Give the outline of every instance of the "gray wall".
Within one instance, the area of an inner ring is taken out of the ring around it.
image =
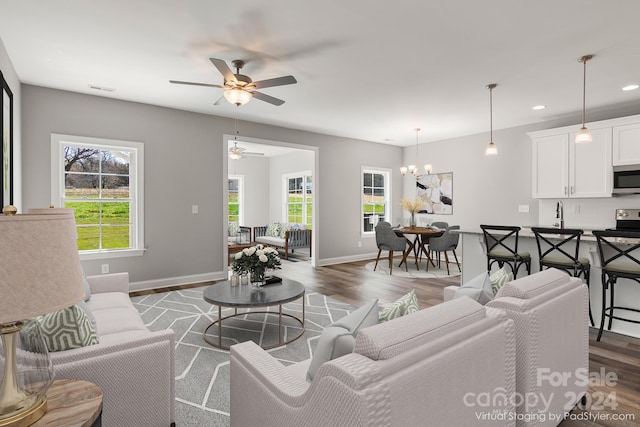
[[[0,69],[4,78],[13,94],[14,133],[13,138],[13,150],[14,169],[13,173],[14,197],[13,203],[22,212],[22,174],[21,125],[21,103],[21,85],[15,70],[0,38]]]
[[[144,256],[108,260],[111,271],[129,271],[132,282],[144,282],[142,286],[155,286],[223,276],[226,260],[222,244],[227,222],[223,215],[223,184],[226,180],[226,149],[223,145],[223,134],[234,134],[235,120],[28,85],[23,85],[22,123],[24,159],[23,208],[48,206],[50,202],[50,134],[55,133],[145,142],[145,238],[147,250]],[[375,252],[375,239],[365,242],[359,248],[360,186],[360,164],[395,169],[401,164],[402,148],[248,122],[238,122],[243,136],[318,147],[316,179],[318,207],[315,242],[318,265],[362,258]],[[101,261],[83,261],[87,274],[99,274]],[[393,180],[394,204],[398,205],[401,193],[401,181]],[[190,207],[195,204],[199,205],[199,215],[192,215]]]
[[[269,220],[269,208],[270,204],[269,185],[269,158],[246,156],[239,160],[228,160],[228,170],[230,175],[244,175],[244,220],[242,225],[253,227],[266,224]]]

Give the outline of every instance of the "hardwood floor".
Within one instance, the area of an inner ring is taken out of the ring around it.
[[[607,384],[596,384],[595,378],[588,391],[587,400],[591,408],[588,412],[576,409],[572,413],[572,417],[583,417],[577,420],[568,419],[559,424],[563,427],[585,426],[596,427],[640,426],[640,339],[613,333],[605,332],[600,342],[595,341],[597,330],[591,328],[590,333],[590,373],[599,373],[604,372],[609,380]],[[394,301],[414,288],[421,308],[425,308],[441,303],[443,299],[443,290],[446,286],[459,284],[459,277],[440,279],[411,279],[382,275],[366,270],[365,266],[369,261],[363,261],[312,268],[309,262],[283,262],[283,269],[276,273],[280,276],[300,281],[309,289],[348,303],[357,307],[374,298],[378,298],[381,303]],[[602,410],[595,410],[596,405],[603,406]],[[203,286],[209,283],[203,283],[188,286]],[[156,291],[163,292],[169,290],[164,288]],[[141,294],[155,291],[136,292]]]

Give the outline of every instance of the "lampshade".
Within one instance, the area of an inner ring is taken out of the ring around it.
[[[584,127],[582,127],[577,133],[575,137],[575,143],[585,143],[590,142],[592,141],[592,137],[591,133],[588,128]]]
[[[224,91],[224,96],[227,101],[238,106],[243,105],[249,102],[252,98],[252,94],[246,90],[240,89],[234,88],[236,89],[229,89]]]
[[[29,215],[0,216],[0,296],[0,324],[13,322],[45,314],[71,306],[84,299],[84,290],[76,239],[75,221],[72,216],[66,215]]]
[[[498,154],[498,150],[496,145],[492,140],[487,146],[485,150],[485,155],[496,155]]]

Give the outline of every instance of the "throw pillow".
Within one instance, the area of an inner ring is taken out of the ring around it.
[[[266,236],[279,237],[280,231],[280,223],[276,222],[273,223],[269,225],[268,224],[265,234]]]
[[[383,322],[415,312],[419,311],[417,298],[415,294],[415,290],[413,290],[406,294],[379,312],[379,321]]]
[[[90,300],[91,296],[91,288],[86,276],[86,274],[84,270],[81,265],[82,279],[83,277],[83,283],[85,294],[84,302],[85,300],[85,302]]]
[[[83,347],[99,343],[96,332],[87,313],[77,305],[69,307],[52,313],[46,314],[38,318],[45,342],[50,352],[60,351]]]
[[[513,279],[513,274],[505,269],[505,267],[503,267],[498,270],[490,275],[489,280],[490,280],[494,296],[505,284]]]
[[[483,305],[490,301],[494,298],[494,294],[491,281],[488,273],[483,272],[466,283],[457,289],[454,296],[454,299],[459,297],[466,296]]]
[[[355,337],[360,329],[368,327],[378,323],[378,300],[375,299],[325,328],[319,338],[310,363],[307,374],[307,379],[311,382],[320,366],[324,363],[352,352],[355,342]]]
[[[292,230],[292,226],[289,224],[281,224],[279,237],[284,239],[287,231],[291,231]]]

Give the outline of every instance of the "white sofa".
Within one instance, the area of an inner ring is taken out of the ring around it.
[[[232,427],[275,426],[414,426],[422,425],[445,426],[514,426],[514,420],[479,419],[477,413],[489,413],[494,409],[511,413],[515,410],[512,402],[504,401],[495,406],[482,407],[481,394],[497,391],[510,396],[515,392],[515,335],[513,322],[500,310],[485,308],[468,298],[461,298],[358,331],[354,352],[322,364],[310,383],[305,381],[304,372],[298,365],[285,366],[251,341],[231,346],[230,417]]]
[[[167,427],[175,424],[174,407],[175,392],[174,334],[172,330],[152,332],[147,329],[129,297],[129,280],[127,272],[88,277],[92,295],[87,304],[96,319],[99,344],[81,348],[51,353],[56,379],[81,379],[97,384],[103,392],[103,405],[102,426],[107,427],[133,426],[138,427]]]
[[[515,409],[522,417],[517,423],[517,427],[532,426],[555,426],[561,421],[548,414],[562,414],[570,410],[588,390],[584,380],[588,372],[589,345],[588,326],[589,295],[587,286],[580,279],[568,276],[565,272],[553,268],[506,283],[486,306],[504,311],[508,317],[514,320],[516,329],[516,392],[521,396],[530,398],[529,402],[524,402]],[[444,290],[444,301],[450,301],[459,287],[451,286]],[[543,396],[545,401],[534,398]]]

